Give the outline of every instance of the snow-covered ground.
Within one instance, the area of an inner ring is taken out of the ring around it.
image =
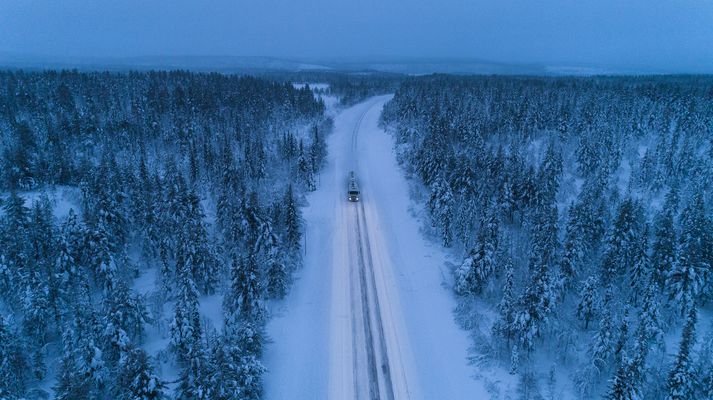
[[[334,132],[328,139],[328,164],[322,173],[320,189],[308,196],[309,206],[304,209],[306,232],[305,265],[288,298],[272,311],[277,315],[268,325],[268,332],[273,342],[267,347],[264,361],[269,370],[265,378],[266,398],[271,399],[343,399],[360,398],[369,391],[364,386],[369,383],[367,342],[374,345],[375,358],[379,364],[378,380],[383,399],[392,397],[383,389],[387,380],[395,399],[468,399],[486,397],[486,391],[480,383],[471,377],[472,369],[466,358],[469,341],[466,333],[454,324],[452,312],[455,302],[448,290],[442,286],[446,256],[441,248],[426,241],[419,232],[420,223],[408,211],[410,203],[408,185],[397,164],[393,150],[393,140],[378,127],[379,114],[390,96],[379,96],[349,108],[336,115]],[[355,170],[361,186],[362,198],[360,204],[346,201],[346,177],[349,170]],[[357,271],[359,265],[366,266],[366,286],[360,285]],[[367,309],[362,309],[361,296],[354,295],[364,288]],[[373,323],[372,330],[363,328],[366,321]],[[375,336],[370,342],[364,332],[372,332]],[[359,264],[364,257],[369,262]]]

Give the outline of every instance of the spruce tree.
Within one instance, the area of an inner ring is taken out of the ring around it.
[[[490,208],[489,209],[481,222],[481,228],[475,243],[475,247],[471,250],[469,255],[455,272],[456,278],[455,288],[456,292],[463,295],[480,293],[487,284],[496,267],[496,254],[498,243],[499,229],[494,209]]]
[[[154,367],[152,366],[148,356],[144,350],[135,348],[128,351],[124,354],[119,362],[118,370],[113,393],[116,399],[121,400],[161,400],[166,398],[165,391],[165,384],[156,374]]]
[[[262,289],[260,281],[260,277],[255,257],[251,255],[240,260],[236,257],[232,260],[231,267],[231,282],[230,291],[226,296],[224,302],[224,308],[227,314],[238,314],[243,321],[259,321],[263,319],[265,315],[261,299],[261,293]]]
[[[632,269],[634,260],[634,251],[637,241],[637,237],[640,231],[641,222],[641,218],[643,211],[637,202],[630,198],[623,201],[619,207],[607,243],[607,248],[602,263],[602,272],[605,282],[609,282],[619,276]]]
[[[282,299],[286,294],[288,289],[289,275],[284,262],[277,255],[271,259],[268,266],[267,274],[267,293],[271,298]]]
[[[582,287],[580,294],[580,299],[577,305],[576,313],[578,318],[584,322],[584,329],[588,330],[590,321],[597,315],[599,307],[596,290],[598,285],[598,281],[595,277],[591,276],[584,281]]]
[[[514,276],[513,265],[509,259],[505,269],[505,281],[503,289],[503,294],[500,302],[498,306],[498,318],[493,327],[493,335],[506,339],[508,345],[509,345],[513,335],[512,328],[515,313],[516,301],[514,290]]]
[[[6,269],[5,276],[6,285],[9,289],[8,296],[9,301],[19,304],[21,300],[19,295],[24,289],[24,280],[28,273],[28,266],[31,250],[28,245],[28,230],[30,222],[30,211],[25,205],[25,200],[14,191],[11,191],[9,197],[3,202],[4,218],[2,244],[3,244],[4,264]]]
[[[696,193],[691,202],[684,210],[681,217],[681,234],[679,246],[679,260],[674,265],[668,276],[667,285],[670,299],[675,301],[681,314],[685,314],[693,305],[702,291],[706,276],[711,268],[709,255],[711,251],[709,246],[713,246],[710,235],[710,224],[704,213],[705,211],[702,194]]]
[[[210,384],[210,371],[211,367],[201,341],[197,341],[192,346],[183,363],[183,368],[180,374],[178,385],[176,389],[176,400],[209,400],[213,398],[213,388]]]
[[[634,251],[632,268],[629,273],[629,283],[632,290],[632,296],[635,305],[638,301],[638,300],[650,281],[651,271],[648,253],[648,223],[644,227],[636,245],[632,250]]]
[[[177,257],[183,263],[183,267],[191,274],[193,281],[203,293],[210,294],[215,290],[220,270],[219,265],[215,251],[210,242],[207,228],[204,221],[205,216],[194,188],[190,188],[182,197],[182,208],[184,212],[183,228],[179,234],[179,243]]]
[[[129,288],[122,282],[118,282],[111,291],[104,299],[104,314],[102,320],[106,357],[115,362],[127,352],[131,350],[131,344],[137,342],[141,339],[143,332],[145,323],[149,321],[148,314],[141,298],[132,294]]]
[[[622,365],[628,361],[626,351],[629,341],[629,335],[630,325],[629,316],[630,308],[628,304],[624,306],[623,315],[620,322],[618,330],[618,336],[614,346],[613,354],[615,363],[613,365]]]
[[[297,175],[300,181],[308,191],[312,191],[316,190],[316,184],[314,176],[314,168],[309,165],[308,158],[304,153],[303,144],[300,140],[299,153],[297,161]]]
[[[697,384],[697,376],[694,367],[691,353],[696,340],[695,326],[697,321],[697,308],[691,307],[688,313],[681,340],[678,353],[676,356],[673,367],[669,373],[667,384],[667,392],[666,400],[685,400],[694,398],[694,391]]]
[[[211,354],[212,364],[208,379],[213,395],[216,400],[227,400],[241,398],[242,391],[240,379],[241,366],[240,348],[234,340],[229,340],[224,336],[212,339]],[[226,319],[226,324],[230,322]]]
[[[24,353],[21,348],[21,343],[18,337],[6,322],[4,316],[0,314],[0,398],[15,399],[23,398],[28,378],[27,373],[29,366]]]
[[[663,211],[658,215],[656,219],[654,236],[652,248],[652,256],[651,260],[653,276],[659,287],[663,289],[668,276],[677,259],[676,230],[675,232],[674,223],[673,211],[669,207],[667,202]]]
[[[82,305],[80,304],[75,307],[73,319],[64,326],[62,336],[63,350],[57,384],[55,388],[56,399],[67,400],[81,398],[100,398],[104,396],[108,377],[108,373],[101,349],[99,348],[93,311],[85,309],[81,309]]]
[[[179,282],[179,290],[174,312],[174,316],[170,326],[171,338],[171,345],[176,353],[178,359],[184,363],[189,363],[192,356],[199,346],[202,334],[200,323],[200,317],[198,309],[198,293],[189,271],[188,271],[181,265],[178,270]]]
[[[640,398],[638,391],[634,385],[634,378],[631,372],[631,363],[627,360],[623,360],[620,364],[613,378],[609,389],[604,398],[608,400],[636,400]]]
[[[699,376],[698,387],[698,395],[702,398],[713,398],[713,330],[709,330],[709,331],[702,343],[701,349],[698,353],[697,372]]]
[[[612,306],[612,300],[613,294],[610,287],[606,291],[604,301],[602,305],[602,315],[599,324],[599,328],[592,341],[589,351],[592,363],[595,368],[597,373],[601,374],[610,361],[611,356],[614,352],[614,324],[611,310]]]
[[[300,212],[295,201],[292,185],[289,184],[284,198],[285,216],[285,231],[287,247],[294,255],[299,252],[301,245],[300,246],[301,236],[301,221]]]

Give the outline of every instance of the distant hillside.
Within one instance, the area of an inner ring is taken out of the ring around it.
[[[293,59],[269,57],[219,56],[150,56],[117,58],[109,57],[93,57],[87,58],[59,56],[59,57],[0,52],[0,67],[30,69],[57,69],[102,70],[120,71],[124,70],[183,69],[201,72],[231,72],[254,73],[278,71],[297,72],[301,71],[386,72],[413,75],[419,75],[435,73],[468,74],[542,75],[550,73],[544,66],[532,64],[509,64],[476,59],[376,57],[372,58],[302,59]]]

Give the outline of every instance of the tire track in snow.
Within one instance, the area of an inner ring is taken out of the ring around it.
[[[383,386],[387,400],[394,400],[394,392],[387,346],[385,337],[379,297],[377,292],[372,253],[367,228],[363,202],[360,202],[357,212],[357,228],[360,240],[359,246],[361,250],[365,248],[366,257],[363,256],[364,251],[360,250],[360,268],[364,276],[368,273],[368,284],[366,281],[367,277],[362,278],[362,285],[366,286],[368,292],[371,296],[367,295],[363,300],[367,306],[371,306],[372,302],[374,310],[373,315],[377,331],[376,333],[380,355],[380,362],[374,357],[374,364],[379,363],[381,368],[381,376],[384,384]],[[372,342],[367,344],[374,351],[376,346],[372,338]],[[369,302],[369,296],[374,300]]]
[[[372,322],[375,321],[377,326],[381,328],[381,323],[378,305],[378,298],[373,298],[373,302],[375,306],[372,315],[370,296],[370,286],[367,280],[367,265],[370,261],[364,253],[366,247],[368,255],[368,243],[363,235],[361,227],[361,213],[358,207],[356,210],[356,231],[358,239],[358,271],[360,291],[360,300],[363,318],[363,322],[365,341],[365,348],[367,355],[367,367],[369,379],[369,387],[370,399],[375,400],[381,400],[380,380],[375,341],[382,343],[378,350],[385,351],[383,340],[383,329],[376,330],[377,337],[375,338]],[[389,400],[393,400],[393,390],[388,372],[388,362],[385,363],[381,362],[381,372],[389,379],[383,379],[385,382],[384,389]],[[369,274],[372,278],[374,274]]]
[[[356,219],[356,240],[358,267],[349,275],[358,278],[350,280],[350,287],[352,303],[352,336],[354,367],[355,394],[358,400],[361,391],[358,383],[361,373],[358,360],[360,351],[365,351],[366,365],[368,393],[370,400],[381,400],[380,383],[376,357],[376,350],[374,344],[374,335],[372,325],[372,315],[369,297],[363,244],[359,218],[359,208],[354,208]],[[357,136],[365,116],[373,106],[373,103],[363,111],[357,120],[352,131],[351,150],[351,161],[352,169],[356,169],[358,161],[355,156],[357,152]],[[361,334],[356,331],[359,319],[363,328],[364,348],[358,348],[357,339]],[[358,291],[358,298],[353,294]],[[394,400],[392,395],[388,400]],[[362,318],[356,318],[358,314]],[[355,307],[359,307],[358,311]]]

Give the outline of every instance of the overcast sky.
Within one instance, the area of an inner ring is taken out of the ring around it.
[[[89,56],[202,55],[272,56],[289,58],[312,57],[320,58],[377,56],[458,57],[510,62],[642,67],[678,72],[713,72],[713,0],[350,0],[193,0],[156,1],[152,0],[0,0],[0,51],[42,55]]]

